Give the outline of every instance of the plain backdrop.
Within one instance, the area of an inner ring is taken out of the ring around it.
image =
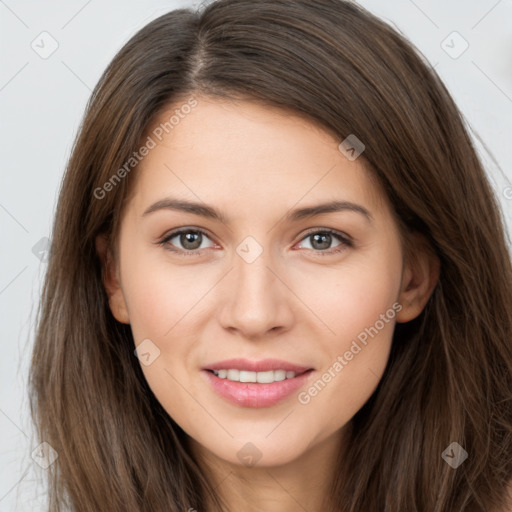
[[[37,445],[30,422],[26,386],[36,308],[45,266],[45,254],[61,179],[86,102],[101,74],[117,51],[136,31],[161,14],[179,7],[197,7],[200,2],[152,0],[141,2],[130,0],[56,0],[41,2],[18,0],[0,0],[0,36],[1,40],[0,99],[1,182],[0,189],[0,306],[1,310],[0,405],[0,511],[43,511],[45,490],[41,479],[44,471],[31,456]],[[387,0],[361,0],[359,3],[392,25],[409,39],[435,67],[463,112],[501,204],[509,236],[512,232],[512,0]],[[490,156],[483,148],[480,139],[490,151]]]

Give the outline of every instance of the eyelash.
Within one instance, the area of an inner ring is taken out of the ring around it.
[[[327,234],[334,235],[341,243],[336,248],[328,250],[322,250],[307,249],[319,256],[326,256],[340,253],[348,247],[353,247],[354,245],[350,238],[342,233],[329,228],[318,229],[307,232],[300,241],[301,241],[315,234]],[[166,246],[170,240],[178,235],[191,232],[196,233],[200,233],[209,238],[208,233],[200,228],[180,228],[165,236],[156,243],[161,246]],[[202,254],[205,249],[185,250],[166,247],[166,249],[179,254],[181,256],[197,256]]]

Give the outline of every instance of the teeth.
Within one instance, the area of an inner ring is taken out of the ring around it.
[[[246,371],[240,371],[239,374],[239,381],[242,382],[256,382],[257,378],[257,376],[256,372]]]
[[[278,370],[274,370],[259,372],[248,371],[233,369],[223,369],[219,370],[213,370],[213,372],[218,378],[245,383],[272,383],[278,381],[282,381],[286,379],[290,379],[295,377],[296,373],[292,371]]]
[[[227,379],[230,380],[235,381],[239,381],[240,371],[236,369],[228,369],[227,372]]]

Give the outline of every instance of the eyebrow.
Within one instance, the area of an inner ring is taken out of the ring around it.
[[[224,214],[215,208],[204,203],[199,203],[186,200],[182,200],[170,198],[166,198],[156,202],[146,209],[142,215],[145,216],[157,211],[164,210],[171,210],[189,213],[221,222],[225,224],[229,224],[228,220]],[[305,219],[328,213],[346,211],[355,212],[361,214],[371,223],[374,218],[367,209],[360,205],[346,201],[331,201],[313,206],[295,209],[288,212],[284,217],[285,222],[294,222]]]

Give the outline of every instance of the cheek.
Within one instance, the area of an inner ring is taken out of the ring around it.
[[[345,350],[345,346],[367,328],[371,327],[391,308],[387,316],[394,319],[396,312],[392,307],[398,298],[401,279],[401,255],[395,246],[384,246],[381,251],[370,251],[362,255],[354,254],[339,266],[308,273],[294,280],[297,284],[294,288],[300,297],[307,297],[307,304],[324,326],[326,335],[322,338],[326,344],[327,351],[332,354],[334,348],[337,352]],[[387,321],[383,327],[379,321],[378,328],[387,336],[392,328]]]
[[[312,416],[325,417],[325,410],[331,410],[329,420],[321,427],[330,430],[348,422],[366,402],[378,385],[388,361],[397,312],[402,308],[397,302],[401,276],[401,256],[396,247],[390,246],[379,254],[375,253],[366,258],[362,258],[330,276],[330,280],[315,281],[311,303],[316,305],[315,312],[332,331],[319,339],[319,346],[326,356],[316,380],[298,396],[299,402]]]
[[[193,306],[207,290],[192,289],[186,285],[183,273],[162,262],[152,261],[152,253],[133,247],[123,261],[123,289],[127,302],[130,319],[130,325],[144,376],[149,386],[165,410],[184,423],[197,419],[201,413],[190,407],[190,399],[184,389],[190,389],[187,361],[193,344],[192,337],[193,333],[187,331],[192,315],[199,313]],[[143,354],[150,354],[146,359]]]
[[[180,329],[181,335],[184,326],[188,325],[191,317],[198,314],[201,308],[200,301],[208,291],[211,277],[198,275],[198,270],[191,267],[177,267],[166,261],[164,257],[152,248],[150,250],[138,249],[134,247],[124,259],[122,269],[123,273],[122,280],[129,313],[131,326],[136,343],[145,338],[163,339],[171,336],[175,328]]]

